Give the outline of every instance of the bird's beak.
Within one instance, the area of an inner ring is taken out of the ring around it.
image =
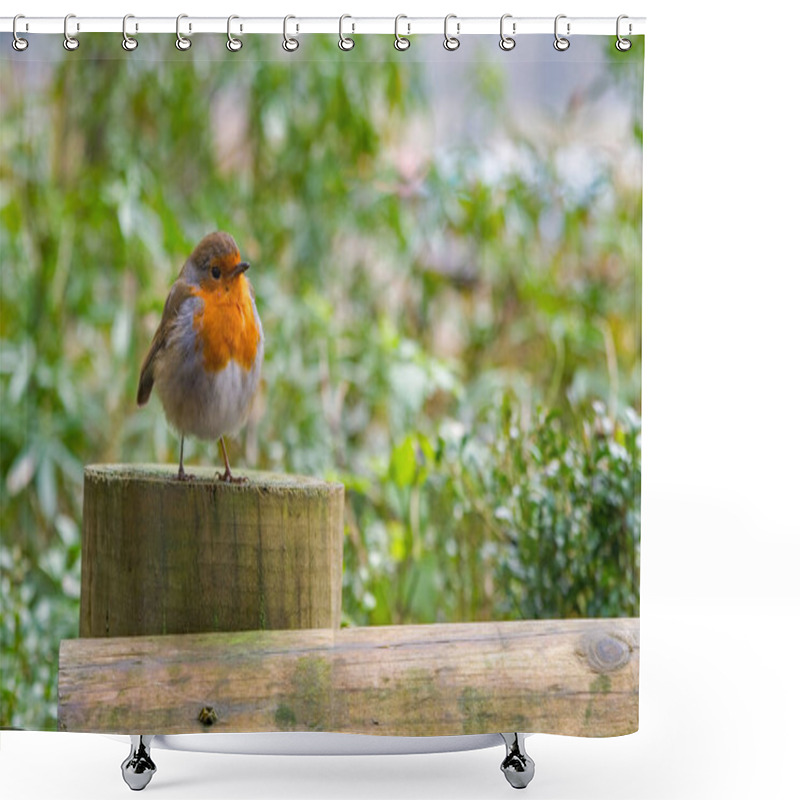
[[[244,273],[250,266],[250,264],[246,262],[241,262],[235,266],[231,274],[232,277],[235,277],[239,275]]]

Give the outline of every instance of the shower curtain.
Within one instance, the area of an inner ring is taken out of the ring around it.
[[[471,36],[449,51],[436,36],[412,37],[410,48],[395,48],[390,36],[356,36],[352,49],[339,48],[337,36],[302,34],[297,50],[281,48],[279,36],[244,36],[241,49],[226,49],[224,36],[198,35],[183,52],[169,35],[141,36],[135,50],[122,50],[118,34],[85,34],[72,52],[56,36],[31,36],[28,50],[16,53],[5,33],[0,40],[0,227],[2,292],[0,321],[2,665],[0,728],[114,730],[62,722],[58,706],[59,643],[84,640],[87,568],[84,468],[92,464],[161,464],[168,484],[181,456],[200,484],[214,488],[221,457],[216,444],[187,434],[183,447],[157,399],[137,408],[137,381],[171,286],[198,243],[214,231],[231,234],[247,271],[264,336],[259,380],[245,419],[225,440],[234,475],[299,475],[342,488],[342,551],[331,551],[339,581],[329,641],[334,661],[293,661],[294,686],[280,690],[254,730],[341,730],[389,735],[496,733],[494,710],[508,652],[538,624],[537,636],[572,636],[569,657],[518,657],[520,673],[544,672],[547,686],[518,695],[513,729],[599,735],[634,732],[637,722],[640,510],[642,121],[643,39],[621,52],[612,37],[578,36],[562,51],[549,36],[529,36],[502,50],[496,36]],[[414,649],[430,631],[444,632],[442,650],[425,650],[380,684],[381,658],[376,657],[374,719],[348,728],[354,711],[336,678],[352,648]],[[225,709],[197,696],[200,730],[224,722]],[[571,658],[582,670],[570,719],[553,711],[570,691]],[[469,680],[448,684],[471,653]],[[237,639],[243,659],[265,640]],[[341,707],[330,713],[330,694],[315,695],[321,684],[336,692]],[[263,618],[241,626],[250,633],[276,627]],[[609,704],[618,691],[629,698],[622,711]]]

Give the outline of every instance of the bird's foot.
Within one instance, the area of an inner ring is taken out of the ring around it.
[[[225,473],[217,472],[216,475],[217,480],[228,483],[237,484],[243,484],[248,482],[248,478],[243,476],[238,477],[234,477],[229,468],[226,468]]]
[[[176,479],[180,481],[187,482],[196,480],[193,474],[188,473],[181,467],[178,472]]]

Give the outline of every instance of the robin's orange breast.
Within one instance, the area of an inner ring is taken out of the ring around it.
[[[232,359],[246,370],[252,369],[257,355],[260,333],[256,318],[249,283],[242,274],[229,282],[210,291],[198,286],[192,293],[204,300],[203,305],[194,316],[193,325],[201,345],[204,367],[212,373],[224,369]]]

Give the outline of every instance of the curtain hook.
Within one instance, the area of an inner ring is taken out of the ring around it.
[[[227,26],[227,41],[226,46],[229,51],[236,52],[240,50],[243,46],[243,41],[240,39],[233,36],[231,30],[231,24],[234,19],[239,19],[238,15],[232,15],[228,17]]]
[[[560,14],[555,17],[554,28],[554,33],[555,37],[554,44],[554,48],[559,51],[562,52],[568,49],[570,45],[569,39],[560,35],[558,31],[558,24],[560,19],[566,19],[568,15]],[[567,26],[567,36],[570,32],[570,24],[568,21]]]
[[[444,24],[444,39],[443,44],[444,48],[451,52],[457,50],[460,45],[460,41],[458,38],[458,34],[460,31],[460,23],[456,22],[456,36],[450,36],[448,32],[449,19],[457,19],[456,14],[449,14],[445,17]]]
[[[296,51],[300,45],[299,39],[288,36],[288,21],[291,19],[296,19],[296,17],[292,15],[288,15],[284,18],[283,31],[283,39],[282,46],[285,51],[290,52]]]
[[[122,26],[122,40],[121,45],[123,49],[129,52],[135,50],[138,46],[138,40],[130,36],[127,32],[127,20],[136,18],[131,14],[127,14],[123,17]]]
[[[12,43],[12,47],[19,52],[26,50],[29,44],[28,40],[20,37],[17,32],[17,21],[20,19],[25,19],[24,15],[19,14],[13,17],[12,30],[13,36]]]
[[[190,48],[192,43],[190,39],[182,35],[180,29],[180,24],[182,19],[188,18],[188,14],[179,14],[176,19],[176,40],[175,44],[176,48],[182,51],[186,51]],[[190,32],[191,30],[191,24],[190,26]]]
[[[507,51],[513,50],[516,45],[515,39],[511,36],[505,34],[504,29],[505,19],[512,19],[512,14],[503,14],[500,20],[500,40],[499,45],[502,50]],[[516,34],[516,24],[515,21],[512,25],[512,33]]]
[[[400,19],[409,19],[406,15],[402,14],[395,17],[395,38],[394,47],[399,51],[406,51],[411,45],[410,39],[399,35],[399,23]],[[408,32],[410,35],[410,23],[407,23]]]
[[[629,19],[628,15],[621,15],[617,18],[616,31],[617,40],[615,44],[617,51],[624,52],[630,50],[632,46],[631,39],[623,38],[620,33],[620,24],[622,19]],[[632,26],[629,22],[628,27],[628,35],[631,35],[632,30]]]
[[[345,19],[352,19],[351,15],[345,14],[339,18],[339,40],[338,45],[341,50],[346,51],[352,50],[355,44],[354,40],[349,37],[344,37],[343,30],[343,24]],[[354,32],[354,24],[352,24],[352,29]]]
[[[69,20],[76,18],[76,14],[66,14],[64,21],[64,38],[63,47],[69,51],[75,51],[79,46],[79,42],[77,38],[70,35],[68,29]],[[79,25],[76,24],[77,26],[76,30],[79,30]]]

